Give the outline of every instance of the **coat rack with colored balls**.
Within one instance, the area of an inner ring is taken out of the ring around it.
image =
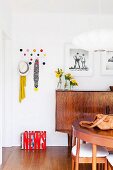
[[[35,49],[20,49],[20,53],[22,60],[19,64],[20,81],[20,87],[19,96],[19,100],[20,102],[26,97],[25,92],[26,80],[26,76],[29,71],[30,66],[33,64],[34,65],[33,69],[34,68],[33,76],[34,84],[34,90],[37,91],[38,91],[39,74],[39,66],[41,65],[45,66],[46,64],[46,53],[44,49],[37,49],[33,48]]]

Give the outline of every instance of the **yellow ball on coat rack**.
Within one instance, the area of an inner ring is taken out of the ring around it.
[[[33,52],[36,52],[36,49],[33,49]]]

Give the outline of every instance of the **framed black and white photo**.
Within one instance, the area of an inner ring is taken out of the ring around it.
[[[101,62],[102,74],[105,75],[113,75],[113,51],[103,51],[105,52],[100,52],[101,58]]]
[[[76,47],[71,44],[65,44],[65,72],[69,72],[76,76],[91,76],[93,71],[93,52],[88,51],[83,49],[76,49]]]

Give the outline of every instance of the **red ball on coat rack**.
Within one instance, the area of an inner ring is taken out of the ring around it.
[[[40,49],[40,52],[43,52],[43,49]]]

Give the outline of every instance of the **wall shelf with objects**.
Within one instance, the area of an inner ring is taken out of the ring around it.
[[[111,91],[73,91],[67,90],[69,91],[63,90],[57,90],[56,93],[56,131],[63,132],[68,134],[68,145],[71,146],[72,127],[71,127],[73,122],[78,119],[80,118],[84,118],[83,115],[84,112],[86,116],[90,116],[93,120],[97,113],[109,114],[113,113],[113,92]]]

